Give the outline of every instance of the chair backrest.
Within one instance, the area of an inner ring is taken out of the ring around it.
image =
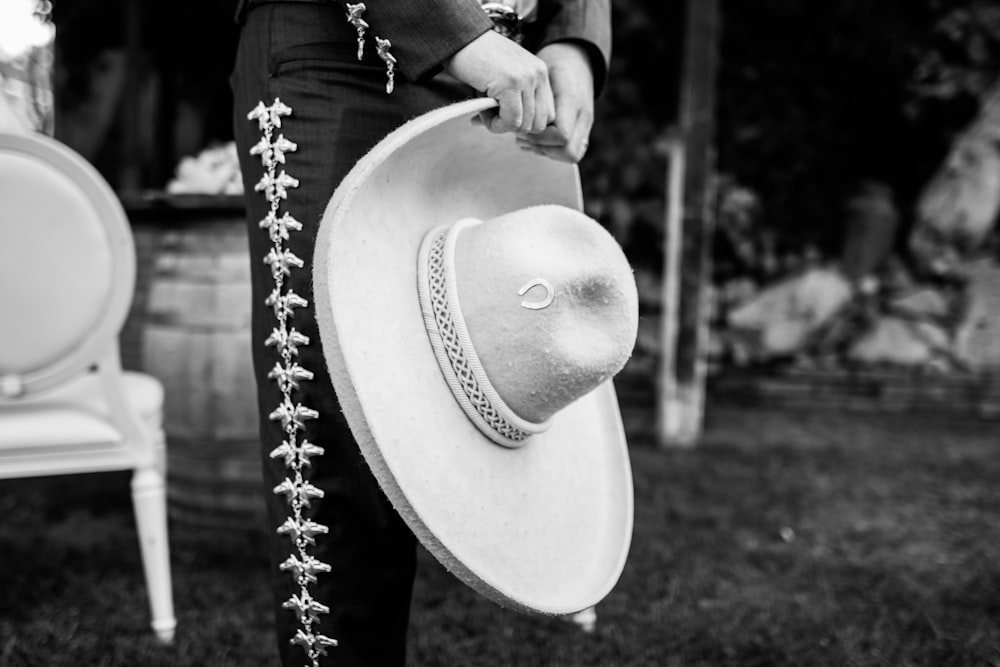
[[[135,248],[129,223],[118,198],[100,174],[85,159],[61,143],[42,135],[17,135],[0,133],[0,400],[16,398],[52,388],[89,369],[115,344],[132,300],[135,281]]]

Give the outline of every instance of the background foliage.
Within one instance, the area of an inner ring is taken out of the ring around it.
[[[839,253],[845,201],[865,181],[878,180],[892,187],[906,226],[914,198],[942,159],[952,136],[973,116],[978,96],[1000,73],[1000,6],[985,0],[830,0],[819,4],[789,0],[722,0],[723,26],[718,94],[717,150],[722,189],[738,184],[750,189],[760,203],[754,231],[774,238],[778,254],[803,254],[813,248],[825,256]],[[599,104],[598,135],[583,167],[591,211],[612,228],[638,262],[660,265],[658,228],[662,225],[666,139],[675,120],[683,29],[683,3],[614,0],[615,56],[609,85]],[[724,262],[726,248],[716,250]]]

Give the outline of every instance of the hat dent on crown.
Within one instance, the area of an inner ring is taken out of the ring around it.
[[[597,222],[580,212],[560,205],[528,206],[486,221],[468,219],[433,229],[426,235],[419,254],[418,285],[426,329],[444,378],[469,419],[494,443],[514,448],[526,444],[532,435],[546,430],[553,415],[621,370],[630,355],[637,335],[638,301],[632,271],[618,243]],[[436,291],[448,296],[432,299]]]

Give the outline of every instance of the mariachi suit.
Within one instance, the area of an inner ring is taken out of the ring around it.
[[[357,24],[349,23],[344,3],[327,0],[240,0],[237,15],[243,28],[232,78],[235,133],[246,192],[252,268],[254,364],[258,388],[265,484],[270,520],[272,574],[280,653],[284,665],[320,664],[324,652],[330,665],[403,665],[415,559],[415,538],[385,499],[366,466],[339,407],[324,362],[312,306],[311,263],[318,223],[334,190],[355,162],[383,137],[410,118],[447,103],[476,94],[441,72],[441,62],[493,26],[477,0],[368,0],[361,16],[366,25],[365,45],[359,62]],[[606,74],[610,45],[609,0],[540,0],[537,20],[526,32],[525,46],[534,49],[554,41],[573,40],[587,48],[598,91]],[[388,61],[377,54],[375,37],[392,43],[388,49],[394,68],[394,90],[386,94]]]

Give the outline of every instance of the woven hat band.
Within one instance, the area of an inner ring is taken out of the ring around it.
[[[482,222],[471,218],[458,221],[454,224],[436,227],[426,234],[421,244],[418,262],[418,290],[426,331],[443,375],[457,401],[465,413],[481,432],[497,444],[512,448],[523,446],[531,435],[547,430],[551,422],[532,423],[517,416],[503,400],[487,376],[466,326],[459,299],[454,257],[457,240],[462,230]]]

